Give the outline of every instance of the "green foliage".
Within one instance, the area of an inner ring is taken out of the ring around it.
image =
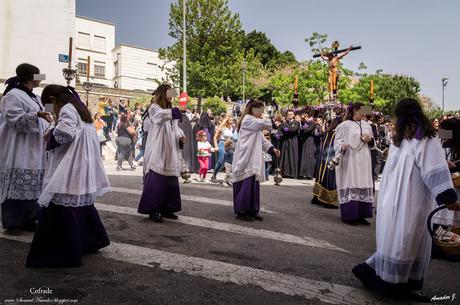
[[[255,55],[260,55],[260,60],[263,66],[267,68],[274,68],[287,65],[296,64],[297,61],[293,53],[289,51],[282,53],[275,47],[266,34],[262,32],[258,32],[254,30],[246,35],[243,46],[247,53],[250,49],[254,50]]]
[[[230,11],[227,0],[188,0],[186,13],[187,27],[187,59],[188,93],[192,96],[221,96],[242,94],[242,64],[245,58],[247,65],[248,93],[253,89],[251,80],[257,76],[262,67],[259,57],[252,51],[245,52],[243,45],[245,37],[238,14],[234,14]],[[176,0],[171,5],[169,21],[169,34],[174,40],[174,45],[160,51],[161,57],[177,61],[177,69],[175,77],[182,84],[182,67],[183,63],[182,52],[182,36],[183,32],[182,17],[182,0]]]
[[[227,112],[227,105],[221,98],[217,97],[213,97],[211,98],[207,98],[204,102],[202,107],[203,111],[208,111],[206,110],[211,109],[212,113],[216,116]]]

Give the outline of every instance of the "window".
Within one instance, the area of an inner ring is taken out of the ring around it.
[[[90,48],[90,35],[86,33],[78,32],[78,38],[77,36],[78,42],[78,47],[88,49]]]
[[[94,76],[97,77],[101,78],[105,78],[105,65],[97,64],[95,64],[94,67]]]
[[[115,77],[119,77],[119,66],[118,59],[114,64],[114,75]]]
[[[87,71],[87,62],[80,62],[82,61],[78,62],[78,74],[81,75],[86,75]]]
[[[106,38],[102,36],[99,36],[95,35],[94,38],[94,49],[104,51],[106,51]]]

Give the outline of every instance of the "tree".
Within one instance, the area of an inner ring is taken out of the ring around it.
[[[249,92],[252,85],[251,81],[259,72],[261,67],[260,60],[253,51],[244,52],[243,44],[245,37],[238,14],[234,14],[230,11],[227,0],[188,0],[186,8],[187,32],[187,71],[189,96],[217,96],[234,95],[242,92],[242,63],[245,59],[247,63],[247,70],[246,74],[249,81],[247,85]],[[183,32],[182,5],[182,0],[176,0],[171,5],[169,20],[169,35],[176,41],[168,48],[160,50],[160,56],[169,60],[177,61],[176,77],[182,84],[182,68],[183,64],[182,53],[182,36]]]
[[[311,52],[314,54],[318,54],[322,51],[329,52],[332,48],[324,47],[324,43],[326,43],[328,35],[326,34],[322,34],[315,32],[313,32],[311,37],[305,39],[305,42],[309,44]]]
[[[258,32],[254,30],[246,35],[243,45],[246,52],[253,49],[255,55],[260,55],[260,60],[263,66],[267,68],[274,69],[278,67],[287,65],[296,64],[297,61],[293,53],[289,51],[281,52],[278,50],[264,32]]]
[[[213,97],[211,98],[207,98],[203,104],[203,110],[205,111],[209,109],[211,109],[212,113],[216,116],[227,112],[227,106],[226,104],[221,98],[217,97]]]

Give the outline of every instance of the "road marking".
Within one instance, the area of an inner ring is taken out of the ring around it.
[[[100,250],[99,254],[94,254],[105,258],[152,268],[158,268],[179,273],[184,273],[188,275],[197,276],[221,282],[243,285],[257,286],[269,292],[280,293],[291,296],[301,296],[307,299],[318,299],[323,302],[331,304],[364,305],[378,305],[384,303],[369,292],[357,288],[280,273],[212,260],[164,251],[122,243],[111,242],[109,246]],[[10,235],[0,231],[0,238],[27,243],[31,242],[33,234],[29,233],[22,235]]]
[[[252,228],[235,224],[218,222],[204,219],[186,216],[180,216],[178,220],[172,220],[164,219],[168,221],[210,229],[213,229],[227,232],[268,239],[301,245],[325,249],[349,253],[349,251],[338,247],[326,241],[312,238],[310,237],[301,237],[289,234],[281,233],[273,231]],[[137,209],[121,206],[96,203],[95,205],[98,210],[142,217],[146,217],[137,212]]]
[[[232,206],[233,208],[233,202],[228,200],[216,199],[205,197],[186,195],[181,194],[181,199],[185,201],[199,202],[208,204],[224,206]],[[129,194],[140,195],[142,194],[142,190],[131,189],[118,187],[112,187],[112,191],[115,192],[125,193]],[[278,212],[271,211],[266,209],[262,206],[260,209],[261,212],[269,214],[278,214]]]

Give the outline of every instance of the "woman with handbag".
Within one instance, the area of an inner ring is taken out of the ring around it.
[[[118,136],[116,140],[117,148],[117,171],[122,170],[122,165],[123,161],[128,161],[130,166],[130,170],[135,170],[133,162],[132,145],[136,136],[136,133],[133,127],[129,124],[127,115],[123,114],[120,118],[120,122],[118,126],[117,133]]]

